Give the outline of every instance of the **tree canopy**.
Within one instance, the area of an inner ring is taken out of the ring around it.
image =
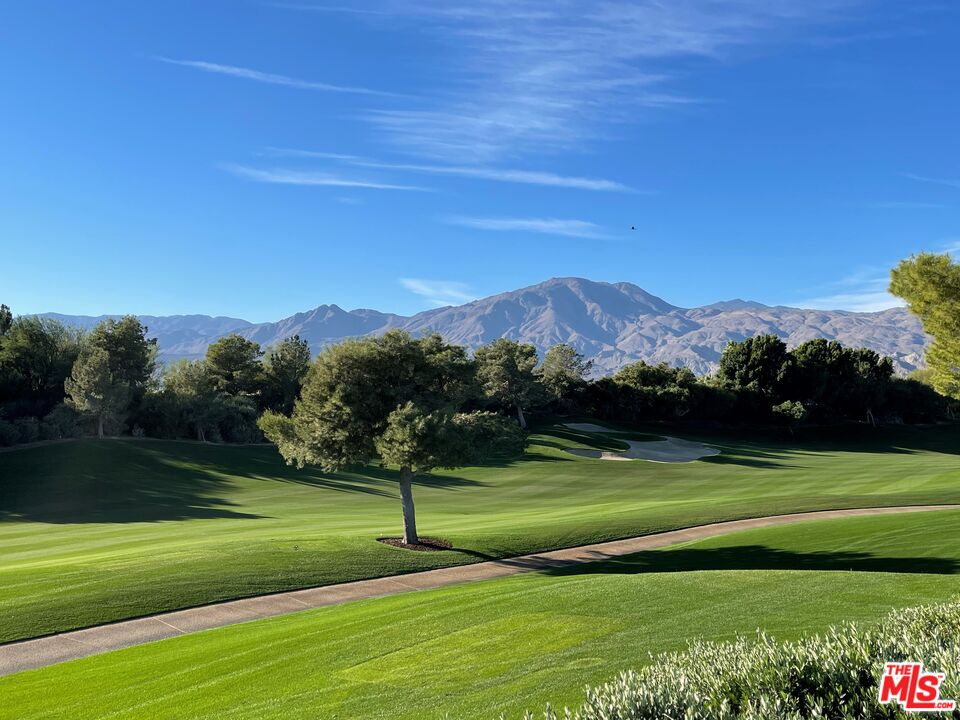
[[[383,461],[399,466],[399,481],[404,523],[404,543],[419,543],[412,493],[412,478],[433,469],[455,467],[493,455],[519,449],[522,437],[513,424],[488,414],[463,414],[461,409],[474,393],[475,366],[462,347],[447,344],[437,335],[415,339],[402,331],[390,331],[380,337],[345,341],[324,349],[312,364],[291,416],[269,411],[262,416],[259,424],[265,435],[277,445],[286,462],[302,466],[310,462],[330,472],[380,456]]]
[[[545,353],[543,361],[538,369],[536,374],[547,393],[556,399],[564,398],[574,390],[583,387],[593,365],[592,361],[585,360],[582,354],[569,344],[559,344],[552,347]]]
[[[926,362],[932,372],[932,384],[939,392],[955,399],[960,399],[960,265],[947,254],[921,253],[901,262],[891,273],[890,292],[905,300],[910,311],[919,317],[925,332],[934,338],[926,354]]]
[[[108,319],[95,326],[87,336],[86,342],[103,350],[107,355],[111,372],[116,380],[127,383],[133,392],[141,392],[145,387],[156,367],[156,340],[145,337],[148,330],[135,316],[129,315],[118,320]]]
[[[532,345],[501,338],[487,345],[479,347],[474,354],[477,365],[477,375],[486,396],[505,406],[515,408],[520,426],[525,429],[527,425],[523,408],[536,398],[539,387],[534,371],[538,361],[536,348]]]
[[[724,350],[720,360],[718,375],[725,384],[735,390],[747,390],[759,393],[764,396],[773,397],[778,393],[787,360],[787,345],[776,335],[759,335],[739,342],[730,341]]]
[[[266,408],[289,414],[292,410],[295,401],[308,371],[311,355],[308,343],[296,335],[286,339],[268,351],[263,362],[263,373],[264,383],[262,404]]]
[[[130,390],[129,384],[111,369],[109,352],[93,344],[83,348],[73,368],[71,375],[65,382],[66,403],[77,411],[94,419],[96,423],[98,438],[104,438],[105,426],[108,422],[115,424],[122,420],[128,403]]]
[[[207,348],[205,360],[210,379],[216,389],[230,395],[257,395],[261,389],[263,368],[260,361],[263,352],[259,344],[235,334],[231,334],[216,341]]]

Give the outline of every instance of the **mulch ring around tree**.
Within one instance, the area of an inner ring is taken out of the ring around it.
[[[431,538],[423,537],[419,538],[419,543],[413,544],[404,543],[402,537],[382,537],[377,539],[379,542],[399,548],[403,549],[426,552],[448,550],[452,549],[452,544],[447,540],[440,538]]]

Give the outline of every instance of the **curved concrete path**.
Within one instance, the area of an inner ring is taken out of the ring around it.
[[[951,509],[959,509],[960,505],[930,505],[805,512],[715,523],[620,540],[472,564],[273,594],[197,607],[103,625],[0,646],[0,676],[6,675],[180,635],[303,610],[367,599],[597,561],[744,530],[793,523],[798,521]]]

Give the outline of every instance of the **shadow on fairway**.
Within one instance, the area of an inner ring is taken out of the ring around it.
[[[4,482],[0,483],[0,520],[25,520],[50,523],[119,523],[216,518],[252,519],[260,516],[233,510],[234,503],[219,495],[228,490],[229,480],[217,473],[212,467],[201,464],[171,444],[164,447],[120,441],[91,442],[74,443],[56,448],[40,448],[3,457]]]
[[[805,458],[830,453],[862,453],[908,455],[926,452],[960,455],[960,424],[956,423],[923,426],[891,425],[875,427],[863,423],[824,427],[801,427],[792,435],[767,427],[755,428],[751,427],[727,428],[662,424],[639,426],[636,433],[610,436],[579,432],[556,426],[546,426],[534,431],[542,434],[534,443],[562,449],[567,446],[542,438],[552,436],[602,450],[620,451],[627,446],[617,443],[618,438],[657,439],[657,432],[718,447],[721,455],[701,458],[696,462],[724,465],[735,465],[760,469],[803,468]]]
[[[621,439],[605,434],[587,432],[561,427],[550,427],[537,432],[542,433],[534,444],[547,446],[563,450],[567,449],[569,445],[544,439],[545,436],[551,436],[599,450],[608,451],[624,451],[630,447]],[[625,436],[637,440],[660,440],[664,438],[651,435],[638,433]]]
[[[647,551],[614,559],[598,553],[596,562],[564,567],[548,568],[544,572],[555,575],[663,573],[702,570],[793,570],[854,571],[933,574],[947,575],[960,573],[960,563],[954,558],[924,557],[881,557],[867,553],[840,551],[798,552],[771,548],[759,544],[725,548],[699,549],[694,548],[665,551]]]
[[[715,444],[721,451],[719,455],[710,456],[698,459],[702,462],[719,465],[734,465],[764,469],[783,468],[799,468],[804,466],[793,461],[800,453],[790,451],[778,452],[773,452],[745,446],[736,446]]]
[[[866,424],[798,428],[792,436],[766,428],[713,429],[697,428],[676,428],[678,435],[685,438],[719,446],[727,453],[770,458],[795,458],[826,453],[866,453],[908,455],[924,452],[933,452],[960,456],[960,423],[945,423],[937,425],[892,425],[873,427]]]
[[[23,520],[52,523],[123,523],[215,518],[254,519],[265,517],[241,511],[229,498],[235,479],[242,478],[268,482],[292,483],[336,492],[359,493],[394,499],[398,495],[397,470],[370,465],[341,473],[325,473],[315,467],[300,469],[285,465],[274,447],[246,447],[171,441],[93,440],[6,454],[0,457],[0,520]],[[482,482],[452,475],[437,473],[417,477],[416,485],[452,490],[485,486]]]

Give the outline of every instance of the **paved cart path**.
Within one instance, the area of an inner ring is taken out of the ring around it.
[[[171,637],[263,618],[367,599],[603,560],[743,530],[788,524],[808,520],[952,509],[959,509],[960,505],[929,505],[820,511],[779,515],[714,523],[625,539],[473,564],[292,591],[224,602],[107,624],[35,639],[0,645],[0,676],[6,675]]]

